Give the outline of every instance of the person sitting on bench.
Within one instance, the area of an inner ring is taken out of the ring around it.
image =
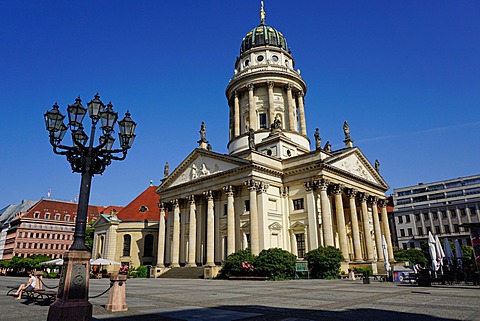
[[[15,298],[15,300],[20,300],[22,296],[23,292],[29,292],[34,290],[36,286],[37,280],[33,273],[34,272],[29,272],[29,279],[27,283],[25,284],[21,284],[17,290],[18,291],[14,294],[18,297]]]

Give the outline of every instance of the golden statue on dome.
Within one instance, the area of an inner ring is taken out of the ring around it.
[[[264,3],[265,2],[261,1],[261,8],[260,13],[261,23],[264,23],[265,21],[266,13],[264,9]]]

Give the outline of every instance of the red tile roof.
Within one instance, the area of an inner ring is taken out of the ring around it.
[[[55,200],[47,199],[42,199],[29,209],[24,217],[33,218],[35,213],[40,213],[40,218],[44,218],[44,213],[50,213],[50,219],[54,219],[55,214],[60,214],[60,220],[64,220],[65,215],[70,215],[70,220],[74,220],[73,219],[77,214],[78,204],[73,202],[67,202]],[[88,209],[88,221],[98,218],[99,212],[99,207],[90,205]]]
[[[123,221],[141,221],[145,220],[154,221],[159,221],[160,210],[158,204],[160,200],[160,196],[155,192],[157,186],[150,186],[136,198],[121,210],[117,215],[118,218]]]

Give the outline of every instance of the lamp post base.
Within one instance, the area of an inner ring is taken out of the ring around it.
[[[65,253],[61,276],[56,301],[50,306],[47,321],[61,321],[65,320],[74,321],[90,321],[92,318],[92,305],[88,300],[90,261],[91,255],[88,251],[78,250],[73,250]]]

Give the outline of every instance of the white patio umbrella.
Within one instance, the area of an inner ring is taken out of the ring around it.
[[[450,268],[453,266],[453,261],[454,255],[449,241],[448,238],[445,238],[444,241],[444,247],[445,257]]]
[[[118,265],[121,263],[113,261],[101,258],[99,258],[95,260],[90,260],[90,264],[93,265]]]
[[[382,235],[382,246],[384,261],[384,265],[387,272],[391,271],[390,270],[390,267],[388,254],[387,243],[384,235]]]
[[[59,258],[60,259],[56,259],[52,260],[39,263],[39,265],[63,265],[64,261],[63,259]]]
[[[441,243],[438,237],[438,235],[435,235],[435,243],[437,255],[437,260],[439,264],[440,272],[443,276],[443,259],[445,258],[445,254],[442,248]]]
[[[435,277],[436,277],[437,264],[437,258],[436,251],[435,240],[433,236],[429,230],[428,239],[428,241],[429,253],[431,257],[432,263],[432,276]]]
[[[455,256],[457,259],[457,267],[460,269],[462,269],[462,263],[463,253],[459,242],[458,239],[456,239],[454,240],[455,246]]]

